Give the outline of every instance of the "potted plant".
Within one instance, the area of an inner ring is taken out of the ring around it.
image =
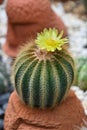
[[[31,129],[36,130],[40,130],[39,129],[43,130],[47,129],[58,130],[58,129],[63,130],[70,130],[74,128],[74,125],[80,125],[82,121],[82,119],[86,117],[85,116],[82,106],[80,102],[75,95],[74,92],[70,91],[70,88],[74,80],[74,62],[70,54],[66,49],[64,44],[68,42],[67,38],[62,38],[63,33],[62,31],[59,35],[57,30],[55,29],[44,29],[44,31],[39,34],[38,35],[36,39],[28,43],[22,48],[15,61],[13,66],[12,75],[12,79],[15,90],[11,96],[8,105],[5,116],[5,122],[4,124],[5,130],[22,130],[20,129],[27,130]]]

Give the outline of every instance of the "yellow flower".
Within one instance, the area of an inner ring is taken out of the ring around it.
[[[48,29],[44,29],[43,32],[37,34],[37,40],[36,38],[35,42],[38,46],[39,48],[45,50],[49,51],[54,52],[56,49],[61,50],[63,45],[68,42],[68,39],[66,38],[62,38],[63,34],[63,32],[62,30],[60,34],[59,35],[57,29],[53,28],[55,29],[50,29],[52,28]]]

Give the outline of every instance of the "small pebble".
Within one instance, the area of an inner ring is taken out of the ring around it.
[[[72,89],[71,90],[75,91],[79,91],[79,87],[75,86],[74,86],[70,88]]]
[[[75,92],[78,97],[82,95],[83,95],[83,91],[81,90]]]
[[[87,110],[86,108],[85,113],[87,116]],[[87,130],[87,129],[86,128],[86,130]]]
[[[84,94],[85,97],[87,97],[87,91],[85,91]]]
[[[78,98],[79,100],[83,101],[84,100],[84,96],[83,95],[79,95]]]

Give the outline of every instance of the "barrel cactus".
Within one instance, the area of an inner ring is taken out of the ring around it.
[[[86,58],[82,57],[84,58],[79,58],[77,61],[77,84],[81,89],[85,91],[86,89],[87,91],[87,58]]]
[[[19,95],[20,99],[26,104],[31,107],[38,107],[40,108],[53,107],[57,104],[58,104],[63,100],[64,100],[67,95],[71,85],[72,85],[74,78],[74,63],[72,58],[69,53],[64,47],[63,45],[67,42],[67,39],[66,38],[62,38],[62,34],[64,33],[58,34],[58,33],[56,29],[44,29],[44,31],[37,35],[37,39],[34,41],[33,41],[22,48],[15,61],[13,67],[12,76],[12,80],[18,95]]]

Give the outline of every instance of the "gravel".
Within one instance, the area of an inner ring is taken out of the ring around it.
[[[87,46],[87,20],[85,21],[84,21],[80,19],[72,13],[65,13],[62,3],[57,3],[56,5],[52,4],[52,8],[56,13],[57,14],[61,17],[65,24],[68,29],[68,33],[70,45],[70,51],[72,52],[73,56],[77,58],[77,57],[86,56],[87,56],[87,48],[83,47],[86,46]]]

